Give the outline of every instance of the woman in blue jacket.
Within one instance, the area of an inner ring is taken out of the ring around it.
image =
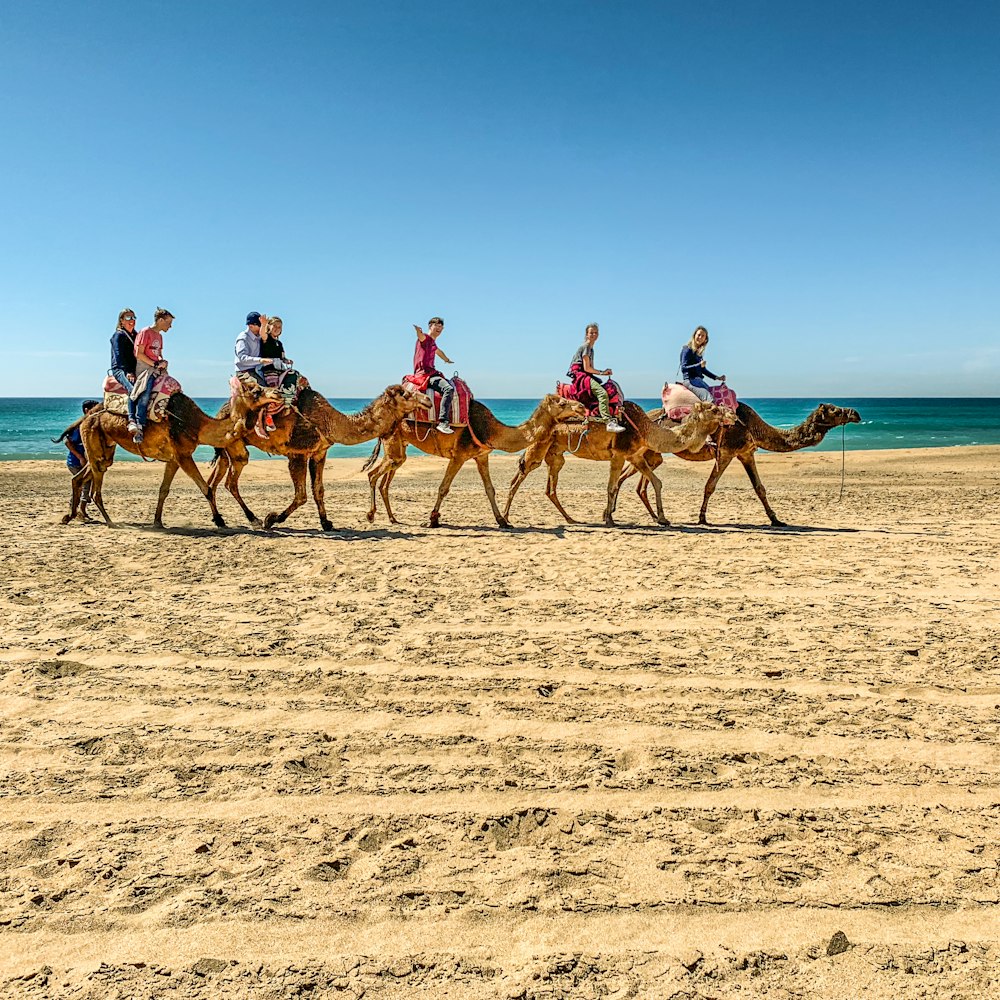
[[[708,370],[703,359],[703,355],[709,339],[707,329],[699,325],[695,330],[691,340],[681,349],[680,366],[682,383],[702,400],[712,402],[712,396],[709,385],[704,381],[706,377],[722,382],[726,380],[726,375],[716,375]]]

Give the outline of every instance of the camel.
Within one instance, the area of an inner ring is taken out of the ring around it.
[[[737,403],[737,423],[721,431],[718,452],[707,447],[674,452],[677,457],[689,461],[716,461],[705,487],[698,523],[706,526],[708,504],[720,477],[735,457],[741,462],[773,527],[786,527],[785,523],[778,519],[770,505],[756,466],[754,453],[759,448],[774,452],[791,452],[815,445],[820,442],[831,429],[851,423],[858,423],[861,419],[857,410],[823,402],[798,426],[789,430],[782,430],[769,425],[746,403]],[[637,492],[652,517],[653,513],[648,500],[648,484],[645,472],[633,462],[633,467],[623,473],[618,485],[637,472],[643,473]],[[647,453],[643,458],[654,469],[663,461],[661,456]],[[667,421],[661,409],[649,411],[648,417],[657,422]]]
[[[499,511],[489,470],[489,456],[492,451],[517,452],[532,446],[548,446],[554,430],[560,421],[586,419],[586,409],[578,402],[561,398],[555,394],[546,394],[526,421],[516,426],[504,425],[485,405],[474,399],[469,402],[468,425],[449,435],[440,433],[433,424],[418,425],[405,420],[393,435],[383,437],[363,467],[369,474],[371,505],[367,515],[369,522],[374,521],[376,510],[376,483],[381,494],[390,523],[398,523],[392,511],[389,498],[389,487],[396,473],[405,461],[407,443],[427,453],[448,459],[448,465],[438,490],[437,499],[429,517],[428,527],[440,526],[440,508],[458,471],[470,459],[475,461],[497,524],[502,529],[510,526],[506,516]],[[383,441],[385,445],[385,458],[373,468]]]
[[[259,387],[243,387],[232,402],[232,415],[222,419],[213,418],[204,413],[190,397],[180,392],[171,396],[167,405],[166,420],[147,424],[145,437],[141,444],[135,444],[127,427],[127,418],[102,408],[71,425],[58,440],[79,424],[87,463],[74,477],[70,512],[61,521],[65,524],[75,518],[84,481],[88,476],[93,482],[92,498],[108,526],[113,524],[103,504],[102,490],[104,475],[111,464],[117,446],[142,457],[166,463],[153,522],[156,527],[163,527],[162,517],[165,501],[178,468],[183,469],[197,485],[209,503],[214,524],[221,528],[226,526],[207,484],[193,459],[193,452],[198,445],[227,446],[244,434],[248,423],[252,424],[255,414],[269,404],[282,401],[276,390]]]
[[[549,443],[540,442],[527,450],[511,483],[504,514],[508,515],[515,494],[527,476],[545,460],[549,467],[546,495],[568,523],[577,523],[566,511],[558,499],[557,490],[559,473],[565,462],[564,452],[568,451],[580,458],[611,462],[607,491],[607,504],[603,515],[605,526],[614,527],[613,513],[619,487],[619,477],[626,462],[632,462],[653,483],[657,507],[656,521],[663,526],[669,524],[663,513],[660,482],[648,460],[647,455],[704,448],[708,437],[733,418],[729,410],[701,401],[693,407],[691,414],[681,425],[668,429],[653,423],[636,403],[627,401],[622,405],[626,430],[617,434],[610,432],[600,423],[590,423],[584,431],[560,426]]]
[[[250,522],[268,529],[284,521],[306,501],[306,471],[308,466],[313,494],[323,531],[332,531],[334,527],[326,514],[323,475],[328,448],[334,444],[357,444],[391,433],[406,415],[421,407],[431,406],[430,398],[420,393],[410,393],[398,384],[389,386],[357,414],[349,415],[336,410],[321,394],[310,388],[301,390],[295,407],[274,415],[275,428],[267,438],[249,437],[254,446],[269,454],[286,456],[294,490],[293,501],[284,511],[269,513],[262,523],[243,500],[238,489],[239,478],[249,459],[245,440],[234,441],[228,447],[218,448],[209,479],[209,488],[213,497],[224,476],[226,487],[239,504]],[[226,413],[228,404],[219,411],[220,418]]]

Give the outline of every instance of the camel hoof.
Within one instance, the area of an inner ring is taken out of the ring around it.
[[[213,522],[217,528],[224,529],[228,527],[221,515],[220,516],[213,518]]]
[[[69,524],[74,518],[76,516],[72,514],[67,514],[62,517],[59,523],[63,525]]]
[[[270,513],[265,518],[263,524],[264,531],[272,529],[277,522],[279,515],[276,513]]]
[[[708,526],[707,518],[703,515],[699,517],[697,524],[705,526]]]
[[[327,532],[331,532],[336,530],[332,522],[328,519],[321,519],[321,527],[323,531]]]
[[[670,526],[670,521],[664,518],[662,519],[657,519],[657,523],[661,526]]]
[[[366,513],[366,518],[369,523],[374,523],[375,517],[375,510],[371,510]]]
[[[249,522],[251,527],[257,529],[261,529],[265,526],[259,517],[253,516]]]
[[[788,527],[788,524],[779,520],[775,519],[771,522],[771,527],[783,528]]]
[[[503,529],[511,529],[512,527],[511,523],[505,518],[497,521],[498,528]]]

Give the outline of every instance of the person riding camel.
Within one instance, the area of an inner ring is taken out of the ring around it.
[[[163,334],[171,328],[174,317],[167,309],[159,308],[154,312],[154,324],[141,330],[135,340],[136,370],[136,383],[132,390],[132,397],[135,405],[133,441],[138,444],[143,441],[144,429],[148,419],[148,410],[157,376],[166,372],[167,363],[162,354]]]
[[[713,401],[712,389],[705,381],[706,377],[725,383],[726,375],[716,375],[708,370],[703,357],[709,339],[707,329],[700,325],[695,330],[690,341],[683,346],[680,355],[680,367],[682,384],[702,400],[709,402]]]
[[[592,323],[586,327],[584,344],[579,347],[573,357],[567,374],[572,379],[576,392],[581,395],[590,392],[596,401],[601,419],[605,422],[607,430],[612,433],[619,433],[625,430],[624,426],[617,421],[610,412],[609,395],[605,386],[596,376],[610,377],[613,373],[611,369],[597,370],[594,364],[594,345],[599,336],[598,324]]]
[[[135,330],[136,317],[133,309],[125,308],[119,314],[117,327],[111,339],[111,366],[107,373],[118,382],[126,392],[128,428],[131,434],[139,430],[135,418],[135,403],[130,396],[136,379]]]
[[[448,364],[455,364],[437,344],[437,339],[443,331],[444,321],[439,317],[432,317],[428,322],[428,330],[426,334],[419,325],[413,324],[417,337],[413,364],[415,376],[426,377],[426,388],[441,393],[441,398],[437,428],[440,433],[447,434],[453,433],[451,422],[452,403],[456,389],[454,382],[446,378],[434,365],[437,354]]]
[[[267,384],[264,372],[264,368],[271,368],[276,371],[275,358],[266,356],[263,350],[264,338],[269,325],[269,318],[255,310],[246,315],[246,326],[237,337],[235,344],[235,366],[237,375],[246,374],[263,386]],[[264,423],[266,430],[270,431],[276,429],[271,413],[265,412]]]

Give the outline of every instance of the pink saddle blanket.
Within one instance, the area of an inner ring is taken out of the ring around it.
[[[663,387],[661,398],[664,410],[667,417],[672,420],[681,420],[690,414],[695,404],[699,402],[699,398],[692,391],[682,384],[666,382]]]
[[[433,404],[431,412],[424,408],[417,408],[408,419],[417,422],[427,422],[436,423],[446,418],[440,414],[441,402],[441,393],[431,390],[428,385],[426,376],[414,375],[406,375],[400,382],[407,391],[426,393],[432,400]],[[469,403],[474,397],[466,382],[456,375],[452,380],[456,390],[452,400],[451,413],[447,419],[454,427],[468,424]]]
[[[714,403],[719,406],[725,407],[735,412],[737,408],[737,397],[735,393],[728,385],[724,384],[715,385],[710,387]]]

